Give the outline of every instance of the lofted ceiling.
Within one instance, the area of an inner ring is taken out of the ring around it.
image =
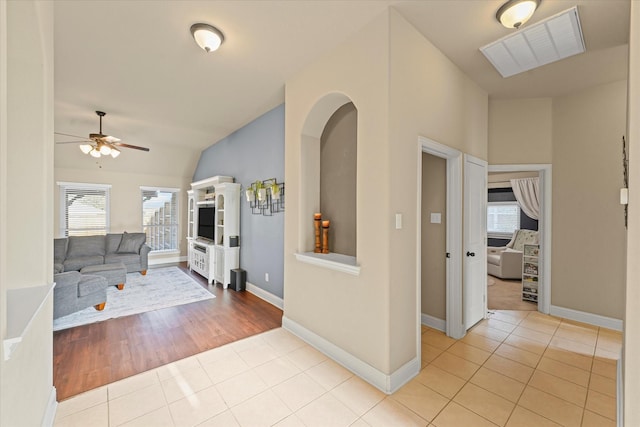
[[[543,0],[530,24],[577,5],[580,14],[587,52],[504,80],[477,49],[514,31],[502,27],[494,17],[503,0],[444,0],[410,1],[365,0],[281,1],[262,0],[252,1],[99,1],[56,0],[54,4],[55,112],[55,131],[83,136],[98,129],[97,109],[108,112],[103,122],[103,132],[117,136],[127,143],[151,147],[182,147],[201,151],[284,101],[284,84],[291,77],[354,33],[391,5],[492,97],[504,98],[560,96],[583,88],[626,78],[630,0]],[[188,28],[198,21],[217,26],[225,35],[226,40],[218,52],[207,54],[194,43]],[[70,145],[58,145],[56,150],[70,150]]]

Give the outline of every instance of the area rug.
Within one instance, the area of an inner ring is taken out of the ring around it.
[[[214,298],[216,297],[205,289],[177,267],[165,267],[154,269],[149,269],[145,277],[139,273],[128,273],[125,287],[121,292],[114,286],[108,286],[107,291],[107,302],[103,311],[98,311],[92,307],[55,319],[53,325],[53,330],[55,331],[114,318],[121,317]]]

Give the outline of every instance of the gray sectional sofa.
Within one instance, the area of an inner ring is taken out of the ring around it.
[[[140,272],[144,275],[148,268],[148,254],[151,248],[146,245],[146,235],[142,233],[126,233],[110,234],[98,236],[76,236],[54,239],[54,272],[58,273],[70,271],[79,271],[84,267],[103,264],[112,264],[122,262],[127,269],[127,273]]]

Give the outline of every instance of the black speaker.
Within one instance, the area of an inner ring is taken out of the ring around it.
[[[229,246],[232,247],[238,247],[239,245],[239,237],[237,236],[229,236]]]
[[[244,291],[246,287],[246,271],[242,269],[232,269],[231,272],[230,282],[229,288],[235,291]]]

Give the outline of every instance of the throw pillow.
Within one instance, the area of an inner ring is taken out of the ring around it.
[[[538,244],[538,232],[532,230],[520,229],[513,245],[513,249],[519,251],[524,251],[524,244]]]
[[[146,235],[143,233],[130,233],[124,232],[120,244],[118,248],[117,253],[139,253],[141,246],[145,243],[146,239]]]

